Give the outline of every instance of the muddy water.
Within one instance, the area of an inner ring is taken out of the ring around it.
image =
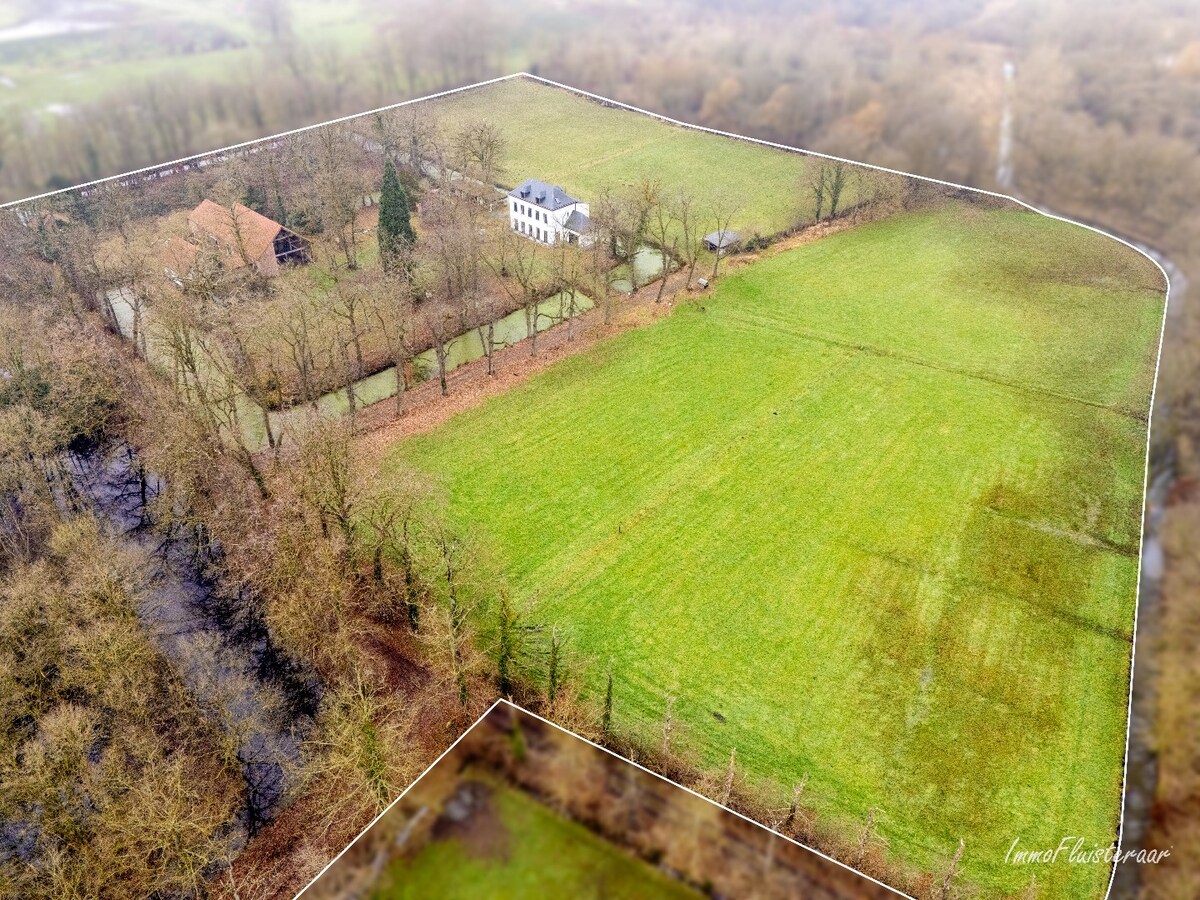
[[[126,447],[71,456],[71,478],[76,489],[103,524],[146,555],[144,598],[137,612],[156,645],[173,663],[207,715],[219,725],[242,770],[247,796],[239,821],[242,841],[275,815],[300,762],[301,741],[316,712],[320,689],[317,679],[285,655],[271,641],[256,597],[244,590],[231,590],[219,582],[220,551],[204,547],[191,534],[176,533],[165,538],[152,524],[151,509],[162,486],[158,479],[142,470],[135,455]]]

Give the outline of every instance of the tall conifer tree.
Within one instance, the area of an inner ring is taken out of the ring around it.
[[[385,268],[390,268],[404,247],[411,247],[415,242],[416,236],[411,223],[408,197],[398,177],[394,164],[389,158],[385,164],[382,182],[378,228],[377,232],[382,260]]]

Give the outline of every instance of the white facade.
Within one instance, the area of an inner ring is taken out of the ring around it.
[[[541,243],[551,245],[563,240],[573,243],[587,243],[587,224],[590,212],[589,205],[570,197],[561,189],[530,179],[508,194],[508,210],[510,226],[513,230]]]

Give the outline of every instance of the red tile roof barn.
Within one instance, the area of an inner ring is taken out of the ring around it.
[[[206,198],[188,215],[188,222],[194,233],[203,232],[221,244],[231,258],[228,262],[236,267],[261,260],[268,251],[273,251],[275,238],[284,227],[280,224],[241,204],[235,203],[231,208],[227,208]]]
[[[162,257],[163,264],[175,275],[182,278],[189,274],[194,265],[199,249],[196,245],[180,238],[172,236],[165,241]]]

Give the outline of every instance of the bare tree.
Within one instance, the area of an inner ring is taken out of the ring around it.
[[[731,198],[724,196],[719,196],[711,202],[709,213],[711,218],[715,225],[715,231],[718,236],[719,241],[724,242],[724,237],[730,233],[732,221],[739,211],[739,205]],[[719,264],[725,250],[719,245],[715,253],[711,277],[714,282],[717,277]]]
[[[669,695],[666,698],[663,721],[662,740],[662,755],[665,760],[669,759],[671,750],[670,744],[673,724],[673,710],[675,698]]]
[[[535,357],[537,350],[537,338],[539,323],[539,301],[543,291],[540,269],[541,245],[507,228],[497,230],[487,262],[511,298],[519,303],[525,314],[526,335],[530,342],[530,355]]]
[[[412,338],[415,295],[420,288],[409,266],[399,266],[382,279],[372,297],[371,312],[387,347],[390,360],[394,368],[395,412],[397,418],[403,414],[405,392],[408,386],[407,370],[411,357],[410,342]]]
[[[406,167],[412,178],[420,178],[430,174],[429,166],[442,155],[440,148],[439,127],[436,120],[428,110],[416,105],[399,109],[377,113],[372,120],[372,130],[382,146],[383,152],[398,167]]]
[[[600,190],[591,206],[590,226],[589,269],[593,296],[602,304],[604,324],[612,324],[612,303],[611,264],[617,239],[614,224],[617,214],[617,202],[610,188],[606,186]]]
[[[735,776],[736,752],[736,748],[731,748],[731,753],[722,791],[721,802],[721,806],[728,806],[731,797]]]
[[[446,639],[450,672],[456,686],[459,705],[466,708],[468,700],[468,687],[467,664],[464,655],[469,637],[467,627],[468,608],[462,596],[461,573],[464,550],[461,540],[450,532],[446,527],[442,526],[436,531],[435,540],[440,559],[446,588],[447,606],[446,622],[447,630]]]
[[[826,179],[828,187],[828,196],[830,208],[829,215],[831,219],[836,217],[843,192],[846,186],[849,172],[849,165],[841,160],[834,160],[822,166],[822,169],[826,171]]]
[[[422,320],[433,341],[433,346],[442,396],[448,396],[448,356],[451,343],[456,336],[455,318],[449,311],[430,308],[423,313]]]
[[[293,140],[293,159],[309,179],[312,193],[316,196],[324,232],[331,237],[342,253],[347,267],[355,270],[358,266],[358,238],[356,226],[357,215],[369,188],[357,138],[349,129],[341,125],[330,125],[304,133]]]
[[[574,341],[575,319],[579,312],[578,295],[587,281],[586,273],[587,267],[583,251],[578,245],[560,239],[552,251],[553,285],[560,299],[560,316],[566,323],[568,341]]]
[[[854,864],[857,867],[861,866],[865,858],[874,826],[877,813],[877,809],[873,807],[868,810],[867,818],[856,848]]]
[[[501,131],[488,120],[469,122],[461,128],[454,140],[455,161],[461,175],[478,181],[487,186],[494,186],[499,178],[503,177],[505,156],[507,151],[507,142]]]
[[[952,894],[952,884],[958,873],[958,869],[965,849],[965,842],[960,838],[957,849],[940,887],[939,896],[940,900],[951,900]]]
[[[695,269],[700,252],[701,239],[698,208],[693,196],[685,190],[680,190],[675,197],[674,206],[674,215],[679,225],[683,261],[687,268],[686,288],[691,289]]]
[[[661,251],[663,265],[655,300],[656,304],[661,301],[671,267],[678,252],[679,232],[677,228],[679,222],[676,216],[676,207],[663,198],[661,190],[655,190],[655,201],[649,217],[649,232]]]
[[[814,203],[814,221],[818,222],[821,220],[828,191],[827,171],[824,165],[814,165],[808,167],[804,179],[804,189],[812,196]]]

